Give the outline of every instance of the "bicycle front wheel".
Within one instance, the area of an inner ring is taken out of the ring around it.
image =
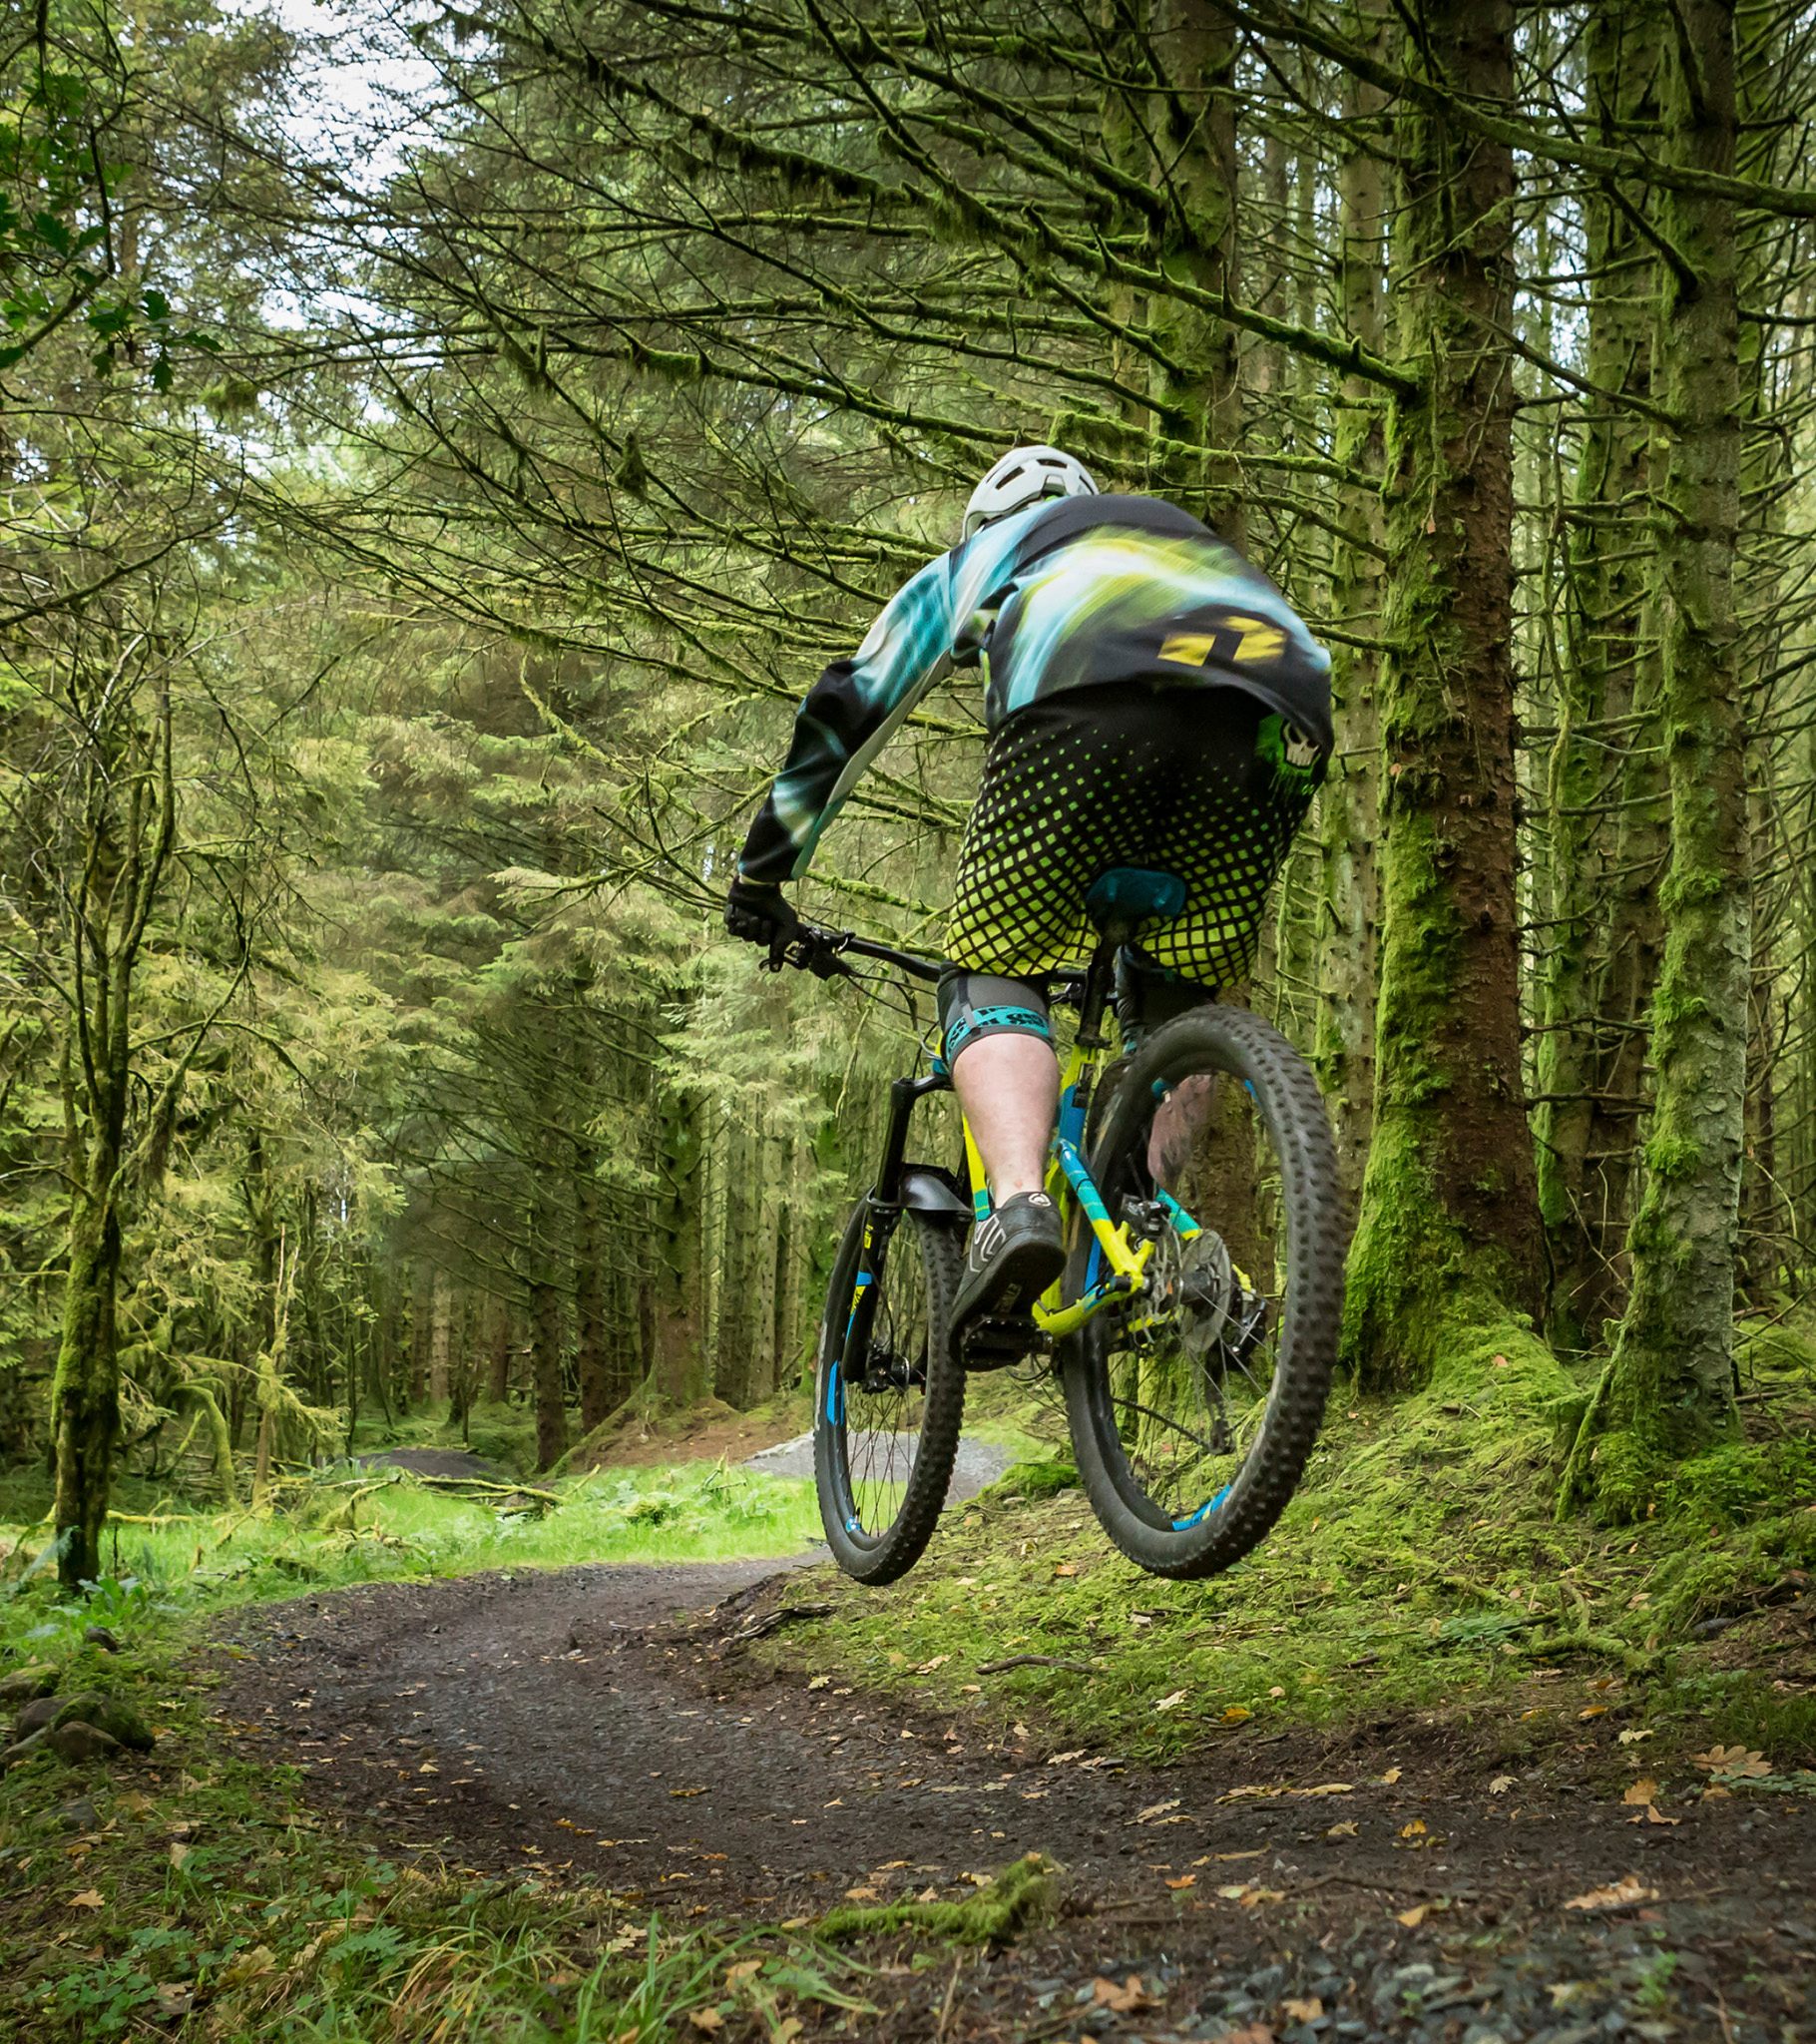
[[[873,1210],[860,1201],[846,1226],[829,1283],[815,1378],[814,1467],[822,1523],[835,1559],[846,1573],[870,1585],[895,1581],[920,1557],[934,1530],[948,1490],[963,1417],[965,1377],[949,1345],[950,1312],[960,1271],[960,1252],[951,1229],[911,1211],[879,1216],[867,1256],[863,1238]],[[862,1291],[871,1291],[869,1333],[861,1354],[847,1357],[848,1333]]]
[[[1260,1018],[1241,1010],[1207,1005],[1160,1027],[1127,1062],[1102,1110],[1089,1164],[1114,1221],[1129,1220],[1153,1243],[1145,1288],[1126,1305],[1106,1308],[1064,1344],[1062,1359],[1076,1458],[1093,1507],[1114,1544],[1140,1567],[1163,1578],[1200,1578],[1232,1565],[1267,1533],[1292,1494],[1317,1436],[1339,1340],[1347,1219],[1328,1121],[1313,1075],[1288,1042]],[[1087,1233],[1068,1272],[1067,1295],[1078,1297],[1101,1276],[1101,1251]]]

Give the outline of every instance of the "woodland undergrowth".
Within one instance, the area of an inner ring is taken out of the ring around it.
[[[1055,1415],[1030,1396],[1021,1428],[1052,1443],[946,1521],[922,1565],[889,1591],[835,1590],[836,1610],[810,1633],[793,1630],[772,1654],[886,1683],[928,1705],[1000,1720],[1042,1720],[1050,1741],[1158,1761],[1237,1745],[1298,1725],[1344,1729],[1403,1713],[1488,1714],[1537,1670],[1559,1671],[1559,1723],[1597,1706],[1578,1689],[1611,1682],[1661,1738],[1768,1740],[1785,1766],[1816,1759],[1816,1700],[1773,1685],[1770,1670],[1732,1666],[1731,1628],[1802,1588],[1816,1564],[1816,1421],[1807,1338],[1784,1327],[1754,1331],[1742,1349],[1741,1433],[1682,1465],[1635,1523],[1611,1526],[1555,1511],[1560,1473],[1585,1391],[1530,1333],[1515,1325],[1452,1350],[1420,1393],[1380,1399],[1335,1386],[1323,1436],[1291,1506],[1262,1548],[1222,1578],[1175,1585],[1144,1576],[1109,1549],[1075,1480]],[[1001,1426],[1014,1414],[1003,1389],[985,1394]]]

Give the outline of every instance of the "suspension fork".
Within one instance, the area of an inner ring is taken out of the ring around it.
[[[847,1380],[863,1375],[875,1317],[880,1267],[889,1242],[900,1219],[902,1183],[909,1126],[915,1105],[929,1094],[949,1090],[950,1080],[940,1073],[918,1077],[900,1077],[890,1084],[890,1108],[882,1156],[874,1188],[864,1197],[865,1219],[845,1333],[841,1347],[840,1375]]]

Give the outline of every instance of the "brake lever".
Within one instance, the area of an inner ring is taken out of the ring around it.
[[[767,956],[759,969],[779,973],[785,965],[808,971],[822,980],[845,975],[849,972],[827,934],[810,925],[801,925],[794,935],[782,935],[773,940]]]

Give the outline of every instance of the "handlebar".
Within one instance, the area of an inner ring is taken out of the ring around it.
[[[791,937],[777,940],[771,947],[762,969],[778,972],[785,965],[812,972],[816,977],[850,976],[850,968],[843,960],[852,956],[874,960],[927,983],[936,983],[946,968],[945,962],[869,940],[849,931],[838,931],[802,922]]]
[[[778,972],[785,966],[806,970],[823,979],[853,975],[845,959],[855,957],[876,961],[915,979],[932,985],[950,968],[947,961],[907,951],[844,931],[801,923],[791,937],[773,942],[761,969]],[[1077,973],[1040,974],[1039,981],[1051,1001],[1077,1007],[1084,1000],[1085,976]]]

